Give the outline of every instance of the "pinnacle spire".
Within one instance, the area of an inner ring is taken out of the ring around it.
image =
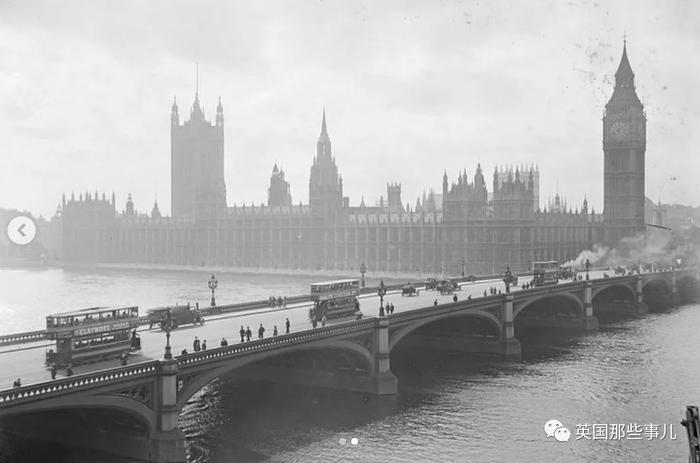
[[[620,63],[617,70],[615,74],[616,83],[616,87],[633,87],[634,74],[630,65],[626,49],[626,36],[623,42],[623,51]]]
[[[325,111],[325,105],[323,108],[322,124],[321,133],[323,134],[327,134],[326,116]]]

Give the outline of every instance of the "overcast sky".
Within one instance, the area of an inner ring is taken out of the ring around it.
[[[386,191],[386,182],[401,182],[404,202],[413,205],[423,190],[440,189],[444,168],[452,181],[465,168],[471,178],[479,162],[485,168],[489,191],[494,166],[536,162],[541,170],[541,202],[558,191],[579,206],[585,194],[599,213],[603,194],[602,112],[610,95],[625,33],[638,93],[647,110],[646,195],[655,200],[700,205],[698,147],[700,143],[700,1],[381,1],[377,0],[269,1],[53,1],[1,0],[0,15],[0,207],[14,207],[51,217],[63,191],[116,191],[119,210],[130,191],[139,210],[150,210],[156,197],[163,213],[170,213],[170,107],[176,94],[181,116],[189,115],[195,88],[195,62],[200,62],[200,98],[207,117],[212,121],[219,96],[225,113],[225,175],[229,205],[266,202],[270,173],[275,161],[286,171],[294,203],[308,202],[308,178],[325,104],[333,150],[351,204],[372,203]]]

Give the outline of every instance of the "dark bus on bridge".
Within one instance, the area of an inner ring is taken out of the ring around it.
[[[544,262],[533,262],[532,271],[533,269],[533,286],[542,286],[552,284],[557,284],[559,279],[559,263],[556,261],[548,261]]]
[[[345,279],[311,284],[311,298],[314,303],[314,307],[310,310],[310,318],[320,322],[325,314],[326,319],[338,318],[351,315],[356,315],[359,311],[359,303],[357,297],[360,292],[359,280],[355,279]]]
[[[138,307],[120,307],[112,308],[97,307],[50,315],[46,317],[46,338],[57,342],[55,348],[48,350],[46,354],[46,365],[60,367],[103,360],[109,358],[118,357],[126,352],[140,349],[140,339],[135,333],[139,325]]]

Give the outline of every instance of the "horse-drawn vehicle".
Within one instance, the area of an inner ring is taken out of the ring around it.
[[[442,295],[452,294],[455,291],[460,289],[458,283],[448,280],[444,280],[437,284],[436,290]]]
[[[416,296],[418,295],[418,291],[413,284],[410,283],[402,287],[402,296]]]

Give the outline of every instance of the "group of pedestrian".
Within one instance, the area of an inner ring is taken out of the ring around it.
[[[489,287],[488,289],[488,293],[491,295],[502,294],[501,290],[496,288],[497,287]],[[485,289],[484,292],[484,296],[487,296],[486,291]]]
[[[276,299],[274,296],[270,296],[269,299],[269,303],[271,308],[278,307],[282,307],[286,308],[287,304],[287,298],[285,295],[284,297],[278,296]]]
[[[207,344],[206,340],[200,341],[196,335],[193,342],[193,350],[194,352],[205,351],[207,348]]]
[[[394,313],[395,307],[393,303],[387,303],[385,307],[386,312],[387,314],[391,314]]]
[[[249,326],[245,328],[241,325],[239,332],[241,342],[246,342],[251,340],[253,334]],[[258,331],[258,339],[263,339],[266,330],[261,322]],[[290,328],[291,324],[288,318],[286,318],[285,323],[285,333],[288,334],[290,333]],[[279,334],[278,329],[275,324],[273,327],[273,336],[277,336]],[[225,338],[222,341],[222,346],[224,346]]]
[[[17,388],[21,387],[21,381],[19,377],[18,379],[13,382],[13,388]]]

